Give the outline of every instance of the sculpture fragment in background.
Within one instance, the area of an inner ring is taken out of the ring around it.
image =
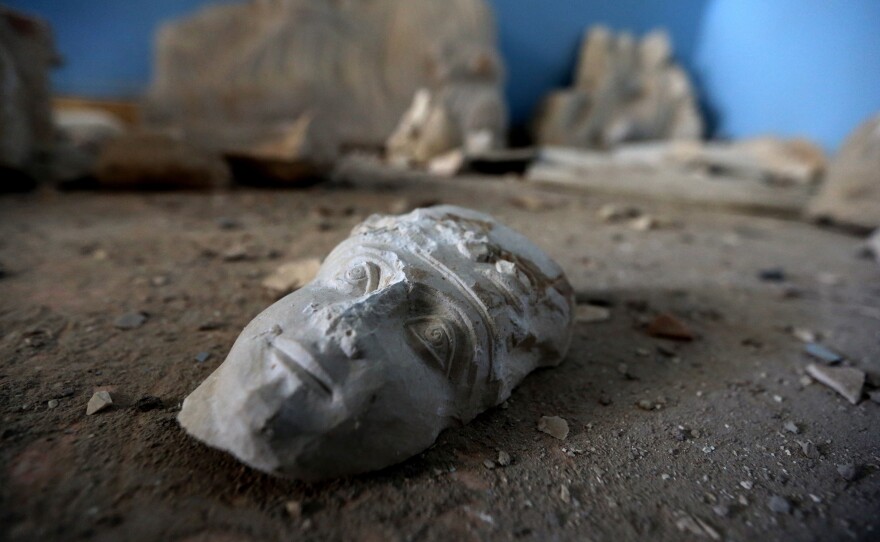
[[[640,40],[627,33],[615,34],[603,27],[595,27],[589,31],[584,41],[573,87],[551,93],[542,105],[535,123],[535,137],[539,144],[592,148],[608,148],[627,141],[678,139],[699,139],[704,129],[693,88],[685,72],[672,58],[672,47],[665,31],[653,31]]]

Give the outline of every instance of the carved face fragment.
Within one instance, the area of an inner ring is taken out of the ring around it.
[[[513,387],[535,367],[559,363],[568,347],[571,327],[571,291],[560,269],[527,240],[484,215],[449,206],[418,210],[400,217],[373,217],[354,230],[352,236],[331,252],[313,282],[269,307],[245,328],[225,362],[185,402],[179,420],[192,435],[262,470],[307,480],[374,470],[399,462],[429,447],[443,428],[468,421],[482,411],[506,399]]]

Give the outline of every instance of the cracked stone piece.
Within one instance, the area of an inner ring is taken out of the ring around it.
[[[561,268],[526,238],[484,214],[454,206],[436,206],[397,216],[372,215],[327,256],[313,281],[267,308],[244,329],[223,364],[185,399],[178,420],[190,435],[264,472],[307,481],[362,473],[399,463],[429,447],[443,429],[471,421],[477,414],[506,400],[515,386],[534,368],[559,365],[568,350],[573,330],[574,294]]]
[[[853,404],[858,404],[861,398],[866,376],[864,372],[855,368],[845,367],[832,367],[815,364],[809,364],[806,370],[808,374],[818,381],[836,391]]]
[[[112,397],[108,391],[98,391],[93,394],[88,403],[86,414],[91,415],[98,413],[109,408],[113,405]]]

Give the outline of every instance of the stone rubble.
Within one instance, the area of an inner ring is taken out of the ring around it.
[[[854,405],[858,404],[861,399],[866,376],[863,371],[849,367],[836,367],[814,364],[809,364],[806,369],[808,374],[821,383],[836,391]]]
[[[538,423],[537,429],[542,432],[547,434],[559,440],[565,440],[569,433],[569,426],[566,420],[558,416],[542,416]]]

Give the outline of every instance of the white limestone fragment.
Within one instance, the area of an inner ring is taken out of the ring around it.
[[[863,371],[849,367],[837,367],[815,364],[809,364],[806,369],[807,373],[818,381],[836,391],[854,405],[859,403],[861,399],[866,376]]]
[[[506,400],[515,386],[534,368],[560,364],[571,342],[574,302],[571,288],[560,267],[527,239],[482,213],[451,206],[437,206],[398,216],[372,216],[359,226],[324,261],[315,280],[266,309],[245,328],[224,363],[184,401],[178,420],[191,435],[214,447],[230,452],[244,463],[265,472],[305,480],[344,476],[382,468],[402,461],[428,448],[443,429],[470,421],[481,412]]]
[[[95,392],[88,402],[86,414],[91,415],[95,414],[107,409],[113,405],[113,401],[109,391],[101,391]]]

